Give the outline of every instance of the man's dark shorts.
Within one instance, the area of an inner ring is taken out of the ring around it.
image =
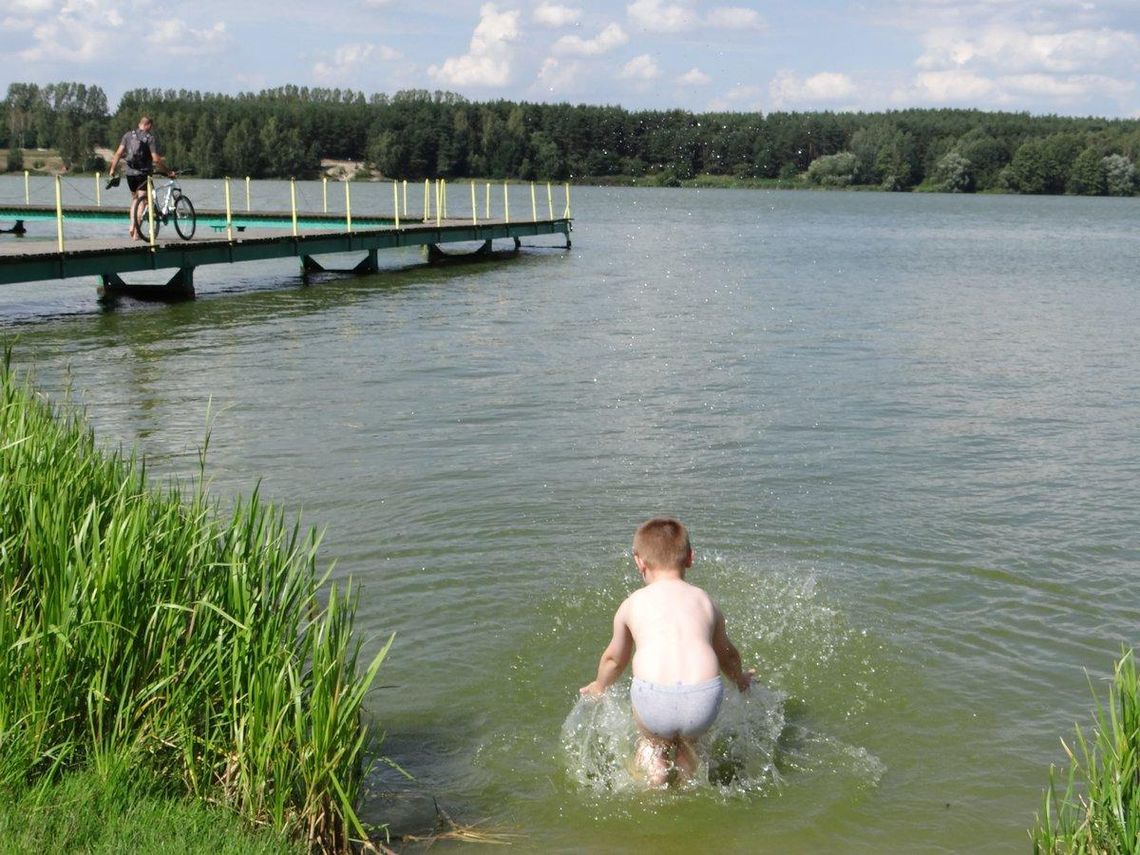
[[[148,176],[145,174],[140,174],[136,175],[125,175],[129,189],[132,194],[136,193],[141,188],[145,188]]]

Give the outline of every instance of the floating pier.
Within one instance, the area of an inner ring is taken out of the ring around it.
[[[378,251],[402,247],[425,247],[429,263],[457,257],[440,249],[447,244],[477,243],[477,248],[459,256],[488,256],[496,240],[512,240],[511,252],[518,251],[524,236],[563,235],[567,249],[571,246],[568,188],[565,216],[539,219],[535,208],[533,218],[511,222],[507,208],[502,219],[479,218],[472,203],[472,216],[462,219],[446,218],[445,190],[439,191],[433,217],[426,189],[423,222],[395,216],[302,213],[295,210],[267,212],[198,211],[196,233],[189,242],[178,237],[169,223],[149,242],[131,240],[127,237],[73,238],[63,241],[63,222],[75,220],[113,222],[126,228],[126,207],[0,205],[0,225],[12,224],[12,237],[0,237],[0,285],[91,276],[99,279],[99,295],[105,299],[123,295],[141,299],[172,301],[194,299],[194,271],[199,266],[298,257],[302,275],[324,271],[366,273],[378,271]],[[28,231],[26,223],[38,220],[56,220],[58,240],[34,239],[24,236]],[[145,271],[170,271],[164,281],[141,284],[124,282],[122,274]],[[360,254],[360,262],[348,268],[327,268],[316,256]]]

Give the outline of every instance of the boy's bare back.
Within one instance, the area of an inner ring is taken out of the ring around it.
[[[631,669],[635,677],[661,685],[690,684],[702,682],[719,676],[721,668],[713,642],[717,627],[723,632],[723,619],[707,593],[680,578],[664,578],[633,592],[619,608],[615,621],[623,621],[628,628],[635,646]]]

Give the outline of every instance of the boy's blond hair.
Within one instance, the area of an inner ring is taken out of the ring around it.
[[[633,541],[633,553],[638,556],[651,568],[682,568],[687,566],[691,548],[688,532],[681,522],[673,518],[659,517],[645,522],[637,529]]]

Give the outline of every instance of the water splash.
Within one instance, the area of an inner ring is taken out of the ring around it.
[[[737,792],[754,792],[768,790],[779,781],[776,759],[780,737],[785,728],[783,695],[757,685],[744,694],[731,690],[727,692],[716,723],[697,745],[700,763],[690,787],[714,786]],[[633,757],[637,734],[630,708],[627,681],[622,681],[598,698],[579,698],[564,721],[561,736],[569,773],[580,786],[599,794],[639,790],[646,787],[634,766]]]

